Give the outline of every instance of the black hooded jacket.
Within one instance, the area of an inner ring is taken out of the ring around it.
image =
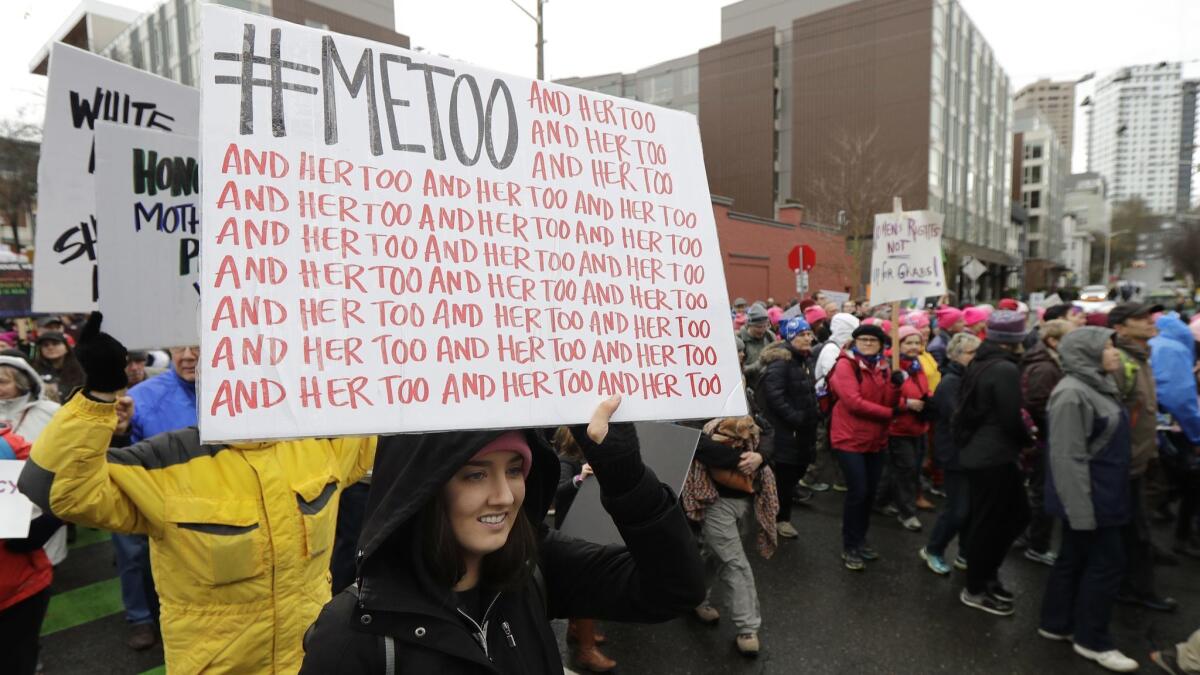
[[[967,368],[961,385],[960,404],[954,418],[954,439],[959,448],[959,462],[964,469],[984,469],[1016,463],[1023,447],[1031,445],[1033,441],[1026,428],[1022,414],[1022,399],[1019,357],[986,339],[980,346],[975,357]]]
[[[525,432],[533,457],[522,509],[538,531],[538,566],[542,582],[532,573],[521,591],[499,592],[481,588],[481,606],[488,608],[478,625],[459,613],[453,591],[435,585],[421,555],[414,516],[473,454],[504,432],[488,431],[395,436],[380,439],[366,519],[359,542],[359,577],[356,594],[352,589],[335,596],[323,610],[305,640],[306,655],[301,674],[366,674],[386,672],[385,635],[393,639],[395,672],[446,675],[465,673],[562,673],[563,668],[549,618],[581,617],[638,622],[666,621],[700,604],[704,595],[703,564],[676,496],[642,463],[632,425],[613,424],[602,446],[581,444],[601,486],[602,500],[627,545],[602,546],[567,537],[543,525],[559,479],[559,460],[537,431]]]

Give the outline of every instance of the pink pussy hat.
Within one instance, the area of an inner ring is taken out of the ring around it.
[[[519,431],[509,431],[487,444],[472,457],[470,461],[478,460],[489,454],[508,451],[513,452],[521,456],[523,460],[523,476],[527,479],[532,467],[532,455],[526,439],[524,433]]]
[[[989,316],[989,312],[981,307],[970,307],[963,312],[964,324],[968,326],[977,324],[986,321]]]
[[[937,309],[935,313],[939,327],[944,329],[954,325],[963,318],[963,312],[955,307],[949,306],[943,306]]]

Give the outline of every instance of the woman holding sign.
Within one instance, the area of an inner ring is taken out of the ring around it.
[[[615,397],[599,405],[589,425],[571,428],[600,487],[603,503],[622,535],[626,546],[602,546],[566,537],[542,524],[558,487],[559,461],[537,430],[456,432],[395,436],[382,439],[360,547],[359,582],[327,604],[306,639],[306,655],[301,672],[316,675],[394,673],[563,673],[563,666],[548,618],[573,617],[648,622],[665,621],[691,610],[704,599],[703,567],[693,538],[674,494],[643,464],[636,433],[631,424],[608,424],[620,401]]]
[[[848,490],[844,504],[843,523],[843,561],[846,568],[853,571],[865,570],[865,561],[877,560],[879,555],[866,541],[871,508],[875,500],[883,466],[882,451],[887,447],[889,426],[895,415],[903,410],[920,412],[925,404],[919,399],[901,399],[899,389],[906,378],[903,372],[892,373],[882,350],[891,341],[879,325],[867,324],[854,329],[851,346],[840,355],[828,377],[830,394],[834,399],[830,427],[831,443],[844,474]]]

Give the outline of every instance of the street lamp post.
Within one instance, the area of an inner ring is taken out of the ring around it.
[[[536,4],[537,8],[537,12],[536,16],[528,11],[514,0],[509,1],[535,22],[537,29],[537,80],[544,80],[544,35],[543,10],[544,0],[537,0]]]
[[[1121,230],[1116,232],[1111,232],[1106,235],[1105,246],[1104,279],[1101,281],[1107,286],[1111,273],[1111,245],[1112,241],[1115,237],[1131,233],[1133,230]]]

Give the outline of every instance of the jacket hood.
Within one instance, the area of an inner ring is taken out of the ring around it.
[[[1161,337],[1174,341],[1187,348],[1189,352],[1194,354],[1194,339],[1187,325],[1182,322],[1176,313],[1170,313],[1160,317],[1156,322],[1156,326]]]
[[[777,341],[768,346],[760,353],[759,360],[764,366],[772,362],[791,360],[796,357],[803,358],[803,354],[797,350],[789,343],[785,341]]]
[[[44,388],[41,377],[28,362],[23,359],[18,357],[0,356],[0,365],[6,365],[17,369],[25,373],[32,383],[29,397],[31,401],[41,400],[43,398]]]
[[[857,317],[846,313],[839,313],[834,315],[830,323],[831,335],[831,340],[841,346],[851,339],[853,331],[859,327],[860,321]]]
[[[961,364],[951,359],[947,358],[945,362],[939,367],[939,372],[944,376],[953,375],[961,377],[965,374],[966,368]]]
[[[467,461],[486,445],[508,431],[504,430],[475,431],[385,436],[380,437],[371,481],[372,485],[359,544],[359,554],[364,562],[381,549],[387,541],[395,536],[411,536],[410,522],[418,512]],[[526,492],[522,509],[536,528],[542,523],[553,501],[559,475],[559,459],[538,430],[524,430],[532,456],[532,467],[526,482]]]
[[[1114,331],[1107,328],[1086,326],[1072,331],[1064,337],[1058,348],[1064,373],[1082,381],[1089,386],[1099,391],[1116,396],[1118,392],[1113,379],[1103,372],[1101,365],[1103,351],[1111,342]],[[1183,331],[1188,332],[1185,325]]]

